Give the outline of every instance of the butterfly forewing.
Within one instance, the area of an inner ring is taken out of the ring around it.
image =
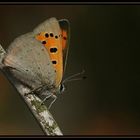
[[[47,20],[38,26],[38,27],[34,29],[34,33],[37,34],[37,40],[39,40],[44,45],[48,52],[53,65],[54,69],[56,72],[56,82],[55,86],[58,87],[60,84],[62,80],[63,74],[63,58],[62,43],[62,39],[60,26],[58,20],[55,18],[51,18]]]

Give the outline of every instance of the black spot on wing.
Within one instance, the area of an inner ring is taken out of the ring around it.
[[[52,63],[53,64],[57,64],[57,61],[53,60]]]
[[[47,34],[46,32],[45,37],[48,38],[49,36],[48,32]]]
[[[46,44],[46,41],[42,41],[42,44]]]
[[[57,52],[57,48],[50,48],[50,52],[53,53]]]
[[[53,37],[54,36],[53,33],[50,33],[50,37]]]

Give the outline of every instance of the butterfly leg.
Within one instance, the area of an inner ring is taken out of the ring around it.
[[[48,108],[49,110],[51,108],[52,104],[56,101],[57,97],[56,95],[52,95],[52,96],[54,99],[50,104]]]
[[[58,96],[51,94],[53,93],[48,93],[48,94],[43,100],[41,103],[41,105],[47,100],[45,99],[49,99],[47,98],[53,97],[53,100],[50,104],[48,108],[49,110],[51,108],[52,104],[56,101],[57,97]]]
[[[53,95],[52,94],[48,94],[43,100],[41,103],[41,105],[49,98]]]
[[[36,91],[42,88],[43,86],[42,85],[34,89],[29,92],[24,94],[24,96],[26,96],[30,94],[34,94],[35,92]]]

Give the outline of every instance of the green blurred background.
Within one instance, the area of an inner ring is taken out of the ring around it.
[[[140,32],[140,5],[0,5],[0,44],[5,48],[17,37],[22,34],[29,32],[39,24],[48,18],[53,17],[60,19],[65,18],[69,20],[71,25],[71,36],[69,53],[65,77],[85,69],[87,78],[86,80],[69,83],[67,86],[67,90],[63,95],[59,95],[59,97],[51,109],[51,112],[65,135],[140,135],[140,38],[139,40]],[[44,135],[38,124],[19,95],[1,72],[0,75],[0,135]]]

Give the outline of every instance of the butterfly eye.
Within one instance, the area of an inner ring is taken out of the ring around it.
[[[60,94],[64,92],[65,91],[65,87],[64,84],[60,84],[59,88],[60,92],[59,91]]]

